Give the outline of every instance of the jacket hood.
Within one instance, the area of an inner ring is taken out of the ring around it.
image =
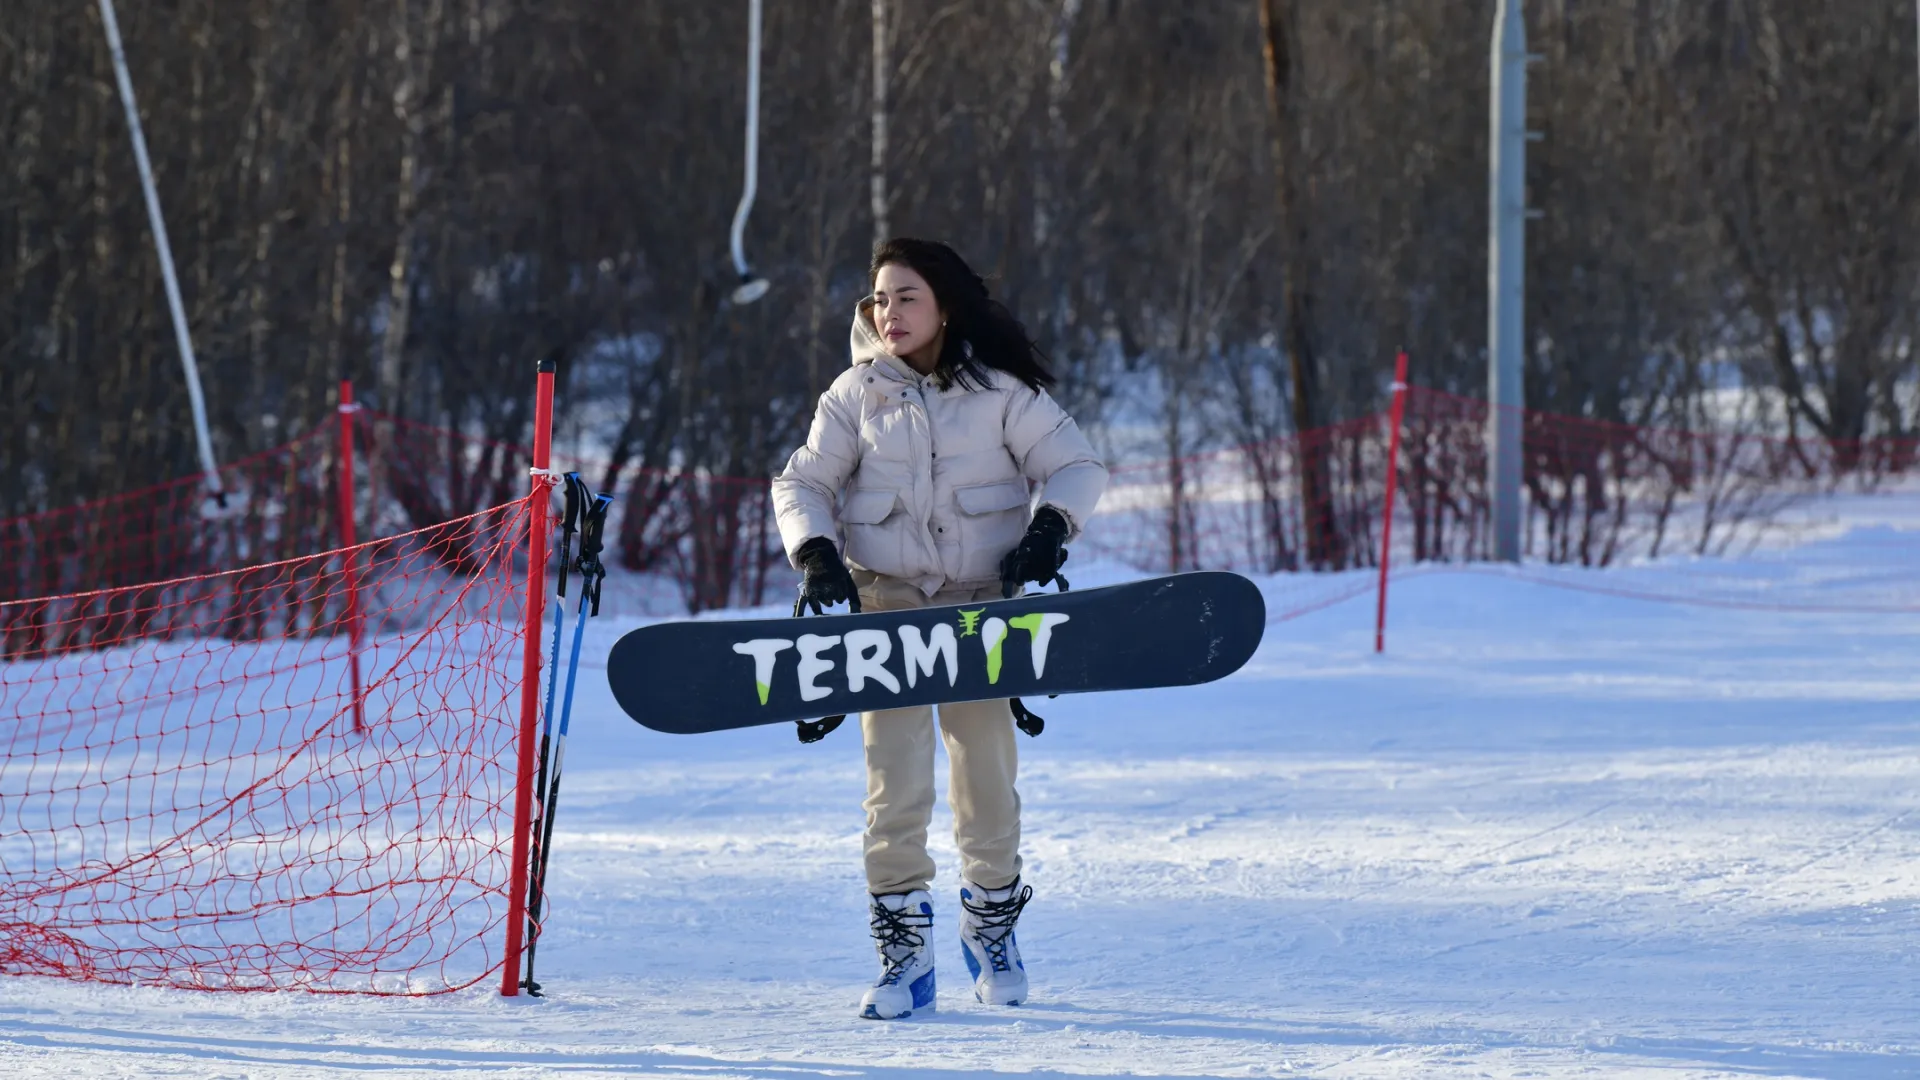
[[[885,354],[882,341],[862,307],[857,303],[850,330],[851,365],[874,361]]]
[[[894,381],[910,385],[918,384],[925,378],[912,370],[910,366],[886,352],[882,341],[864,312],[857,305],[850,329],[850,366],[858,366],[863,363],[872,364],[874,368],[889,375]]]

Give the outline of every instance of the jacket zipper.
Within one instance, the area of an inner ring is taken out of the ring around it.
[[[911,479],[915,508],[915,519],[920,524],[924,553],[930,556],[930,572],[944,574],[945,570],[938,546],[933,537],[931,517],[932,507],[931,490],[923,490],[920,463],[928,466],[925,476],[927,489],[932,487],[931,450],[931,419],[926,404],[923,390],[915,388],[906,390],[903,397],[909,407],[909,448],[913,458]]]

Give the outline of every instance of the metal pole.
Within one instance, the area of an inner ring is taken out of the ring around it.
[[[1490,121],[1490,195],[1488,349],[1489,368],[1488,477],[1494,557],[1504,562],[1520,559],[1521,420],[1524,398],[1523,385],[1525,178],[1526,43],[1520,0],[1499,0],[1492,41]]]
[[[361,655],[363,631],[359,598],[358,551],[355,515],[353,415],[359,408],[354,402],[351,380],[340,381],[337,409],[338,425],[338,496],[340,520],[339,531],[342,567],[346,585],[345,616],[348,632],[354,732],[359,733],[365,731],[362,661]]]
[[[513,829],[505,945],[502,966],[501,995],[517,997],[521,988],[520,972],[527,908],[535,769],[535,745],[539,730],[540,706],[541,635],[549,532],[552,526],[550,493],[553,479],[548,471],[551,442],[555,361],[546,359],[539,361],[534,432],[532,491],[529,496],[529,563],[524,615],[525,631],[521,693],[521,723],[517,742]]]
[[[1391,536],[1397,484],[1397,471],[1407,385],[1407,353],[1401,349],[1396,360],[1390,415],[1390,435],[1382,526],[1379,582],[1377,592],[1376,631],[1376,653],[1384,652],[1384,630],[1386,622],[1391,546]]]
[[[217,496],[225,493],[212,447],[204,399],[169,242],[158,197],[112,0],[98,0],[131,139],[161,268],[179,353],[183,364],[201,465],[209,487]]]
[[[731,295],[736,304],[753,303],[768,291],[768,282],[752,275],[744,251],[744,231],[757,191],[757,170],[762,40],[762,0],[750,0],[747,108],[745,144],[745,175],[743,191],[732,222],[730,237],[731,253],[740,282]]]

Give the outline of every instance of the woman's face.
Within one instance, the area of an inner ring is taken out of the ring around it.
[[[887,263],[876,274],[870,312],[874,328],[888,354],[901,359],[937,362],[944,317],[929,286],[921,275],[906,265]],[[917,362],[913,366],[927,370],[931,369]]]

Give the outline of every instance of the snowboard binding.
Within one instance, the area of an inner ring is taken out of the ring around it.
[[[1020,697],[1009,698],[1009,706],[1018,729],[1030,737],[1037,737],[1043,732],[1046,720],[1026,707]],[[1059,570],[1068,559],[1068,550],[1062,549],[1051,575],[1051,580],[1061,594],[1070,591],[1070,583]],[[1007,581],[1003,583],[1004,597],[1011,599],[1019,590],[1019,583]],[[1059,695],[1048,695],[1051,699]]]

